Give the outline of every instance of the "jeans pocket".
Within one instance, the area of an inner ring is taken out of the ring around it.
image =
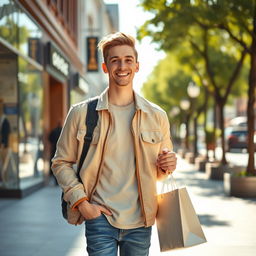
[[[103,218],[103,214],[100,215],[95,218],[86,220],[87,223],[93,222],[101,218],[102,216]]]

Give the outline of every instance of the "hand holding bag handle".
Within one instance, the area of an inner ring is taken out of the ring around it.
[[[166,179],[162,181],[162,185],[160,194],[164,194],[165,188],[167,188],[166,192],[168,192],[172,191],[179,188],[178,187],[178,186],[172,174],[170,174],[167,179]]]

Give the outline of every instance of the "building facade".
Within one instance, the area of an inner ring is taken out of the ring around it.
[[[84,99],[101,91],[104,86],[102,81],[96,82],[90,76],[86,55],[87,47],[84,42],[96,35],[86,32],[82,26],[88,22],[90,11],[86,8],[80,7],[90,1],[76,0],[0,0],[0,126],[1,130],[0,161],[0,197],[21,197],[43,185],[48,176],[51,146],[48,139],[50,133],[58,124],[62,124],[71,104]],[[102,10],[101,16],[110,19],[104,1],[91,1],[96,3],[98,8]],[[103,32],[103,20],[96,25]],[[99,76],[99,70],[92,73]],[[96,54],[95,61],[100,63]],[[106,28],[111,32],[112,28]],[[94,67],[92,62],[90,67]]]
[[[79,9],[81,10],[79,18],[79,26],[78,49],[82,57],[81,60],[85,66],[86,72],[86,77],[89,83],[93,89],[89,91],[87,97],[92,97],[99,94],[106,88],[108,83],[106,74],[104,74],[101,68],[101,64],[103,60],[100,54],[98,54],[97,45],[100,39],[110,33],[114,32],[119,31],[119,18],[118,5],[114,4],[104,4],[104,1],[100,0],[90,0],[82,1],[79,2]],[[82,99],[78,97],[72,97],[72,103]]]

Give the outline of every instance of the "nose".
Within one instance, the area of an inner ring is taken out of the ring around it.
[[[122,70],[125,68],[125,61],[121,60],[119,62],[119,69]]]

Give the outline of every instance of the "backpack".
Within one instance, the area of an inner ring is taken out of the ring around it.
[[[80,176],[80,170],[87,154],[92,140],[93,132],[97,124],[98,118],[98,113],[96,110],[97,103],[99,98],[95,98],[88,102],[88,105],[86,119],[85,123],[86,125],[86,133],[84,139],[84,143],[83,148],[79,162],[78,168],[77,171],[77,176],[79,181],[82,182]],[[67,212],[68,203],[63,199],[63,193],[62,191],[61,200],[62,214],[65,219],[67,220],[68,219]]]

